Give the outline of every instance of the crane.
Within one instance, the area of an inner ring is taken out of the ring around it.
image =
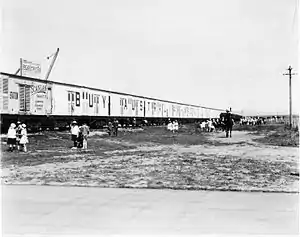
[[[46,82],[47,81],[51,72],[55,62],[57,58],[59,52],[59,48],[57,48],[57,51],[46,58],[49,60],[53,55],[53,59],[52,61],[45,77]],[[15,72],[15,76],[16,75],[20,72],[21,68],[20,68]]]
[[[57,58],[59,52],[59,48],[57,48],[57,51],[53,54],[47,57],[48,61],[53,55],[53,58],[47,73],[45,79],[47,81],[51,72],[55,62]]]

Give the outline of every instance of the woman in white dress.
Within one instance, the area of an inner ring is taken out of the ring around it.
[[[20,141],[20,145],[23,147],[23,151],[26,152],[27,152],[27,148],[26,144],[28,143],[27,131],[26,126],[25,124],[22,124],[21,137]]]

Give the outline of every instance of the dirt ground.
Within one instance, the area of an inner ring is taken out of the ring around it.
[[[269,145],[262,142],[266,135],[251,131],[233,131],[233,138],[226,138],[222,132],[204,133],[195,133],[192,128],[183,127],[178,134],[173,134],[162,128],[151,128],[121,131],[119,137],[108,137],[105,132],[93,131],[89,139],[89,149],[86,151],[70,149],[71,143],[68,132],[47,132],[29,137],[29,153],[5,151],[5,141],[2,137],[2,184],[9,184],[65,185],[134,188],[158,188],[202,190],[247,191],[280,192],[299,192],[299,147]]]

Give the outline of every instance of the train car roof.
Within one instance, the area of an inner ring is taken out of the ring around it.
[[[218,109],[204,106],[188,104],[159,99],[149,97],[141,96],[136,95],[127,93],[111,91],[102,89],[84,86],[73,84],[59,82],[47,80],[47,81],[41,79],[23,76],[12,74],[8,73],[0,72],[0,75],[17,78],[25,80],[29,80],[39,82],[45,82],[60,85],[75,87],[93,90],[109,93],[111,93],[128,96],[132,96],[150,100],[155,100],[157,101],[171,103],[179,105],[191,106],[196,107],[218,111],[226,111],[223,109]]]

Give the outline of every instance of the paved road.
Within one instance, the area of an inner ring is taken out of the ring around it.
[[[190,234],[293,234],[299,233],[298,204],[298,194],[264,193],[223,192],[201,191],[150,190],[65,187],[37,186],[12,186],[6,185],[2,187],[3,209],[3,234],[26,234],[30,236],[52,235],[56,234],[63,235],[71,235],[78,234],[85,236],[92,234],[115,235],[128,235],[137,234],[141,235]]]

